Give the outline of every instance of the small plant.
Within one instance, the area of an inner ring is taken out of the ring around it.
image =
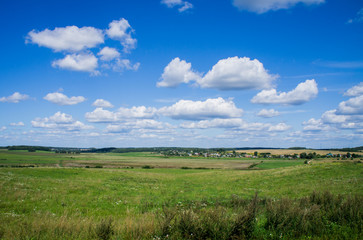
[[[152,169],[153,167],[148,165],[144,165],[143,167],[142,165],[142,169]]]
[[[107,240],[110,239],[114,232],[113,230],[113,226],[112,224],[113,220],[110,218],[106,219],[102,219],[101,221],[96,227],[95,231],[98,238],[99,239],[103,240]]]

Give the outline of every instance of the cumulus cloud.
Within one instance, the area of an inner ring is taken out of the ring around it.
[[[10,123],[10,126],[24,126],[26,125],[22,122],[17,122],[19,123]]]
[[[72,116],[64,113],[58,112],[52,116],[44,118],[36,118],[35,120],[31,121],[32,126],[38,128],[56,129],[60,129],[68,131],[78,131],[82,130],[93,129],[93,126],[86,125],[83,123],[79,121],[74,120]]]
[[[186,122],[179,125],[183,128],[188,128],[193,129],[197,128],[198,129],[217,128],[237,128],[243,126],[245,123],[244,119],[236,118],[222,119],[218,118],[216,119],[208,120],[204,120],[197,122]]]
[[[304,125],[303,130],[306,131],[319,131],[328,130],[329,128],[329,126],[323,123],[321,119],[318,119],[312,118],[307,121],[304,121],[303,124]]]
[[[120,41],[125,53],[129,53],[131,49],[135,49],[137,40],[132,37],[133,30],[127,20],[123,18],[119,20],[115,20],[110,23],[108,29],[104,30],[91,27],[85,27],[79,28],[76,26],[69,26],[58,28],[52,30],[46,29],[42,31],[33,30],[29,32],[26,39],[26,43],[31,43],[52,49],[56,52],[61,52],[65,55],[62,59],[58,59],[52,62],[53,67],[74,71],[89,72],[94,75],[101,74],[97,70],[99,57],[103,62],[102,67],[116,71],[131,70],[137,70],[140,64],[138,63],[132,65],[129,59],[120,59],[120,52],[115,48],[104,46],[96,55],[94,48],[101,44],[104,44],[105,36],[106,36],[114,40]]]
[[[88,112],[85,114],[85,118],[86,118],[88,122],[97,122],[99,123],[114,122],[118,120],[117,116],[114,112],[106,110],[102,108],[97,108],[92,112]]]
[[[241,10],[245,10],[258,13],[261,14],[267,12],[271,10],[274,11],[282,9],[287,9],[292,7],[298,4],[298,3],[302,3],[308,5],[316,4],[320,4],[325,2],[325,0],[233,0],[233,5],[239,9]]]
[[[309,101],[317,96],[318,92],[317,84],[314,79],[310,80],[306,80],[305,82],[299,84],[294,90],[287,92],[277,92],[276,89],[264,90],[262,91],[252,98],[251,102],[261,104],[274,104],[295,105],[299,105]]]
[[[155,117],[157,113],[157,109],[155,108],[142,106],[136,107],[135,106],[131,108],[120,108],[116,111],[114,112],[110,111],[100,108],[96,108],[93,112],[89,112],[85,114],[87,121],[92,122],[104,123],[111,122],[119,122],[124,121],[129,119],[148,118],[153,118]]]
[[[170,124],[153,120],[154,119],[142,119],[140,120],[132,121],[128,121],[121,124],[109,124],[106,128],[106,132],[115,133],[122,133],[129,132],[133,129],[160,129],[164,130],[172,127]]]
[[[99,108],[112,108],[114,107],[109,101],[102,99],[98,99],[91,105]]]
[[[178,11],[181,12],[183,12],[189,9],[193,8],[193,5],[189,2],[181,0],[163,0],[160,2],[170,8],[178,7]]]
[[[104,42],[104,35],[102,30],[91,27],[85,27],[79,28],[76,26],[68,26],[66,27],[56,28],[53,30],[46,29],[40,32],[35,30],[29,31],[27,38],[27,42],[33,43],[45,47],[50,48],[57,52],[62,51],[80,51],[88,48],[92,48]]]
[[[197,129],[220,128],[226,128],[226,129],[230,128],[236,130],[260,131],[276,132],[280,132],[285,131],[292,127],[284,123],[279,123],[275,125],[268,123],[263,123],[255,122],[249,123],[242,119],[238,118],[234,118],[224,119],[217,118],[210,120],[204,120],[197,122],[186,122],[181,124],[180,127],[190,129]]]
[[[171,106],[159,109],[159,113],[163,115],[171,117],[175,119],[192,119],[199,120],[197,119],[218,118],[230,118],[239,117],[243,114],[243,110],[237,108],[232,100],[226,100],[222,98],[216,98],[214,99],[208,99],[205,101],[201,101],[181,100]]]
[[[3,127],[0,127],[0,132],[3,131],[5,131],[7,128],[5,126],[1,126]]]
[[[290,126],[285,123],[278,123],[280,124],[270,126],[268,129],[268,131],[275,131],[280,132],[288,130],[292,127]]]
[[[125,70],[130,70],[137,71],[140,65],[140,63],[138,63],[132,64],[129,59],[116,59],[115,63],[112,66],[113,70],[116,71],[121,72]]]
[[[198,84],[203,88],[216,88],[222,90],[247,89],[262,89],[271,87],[272,81],[276,79],[277,76],[273,75],[270,75],[261,62],[256,59],[252,60],[250,58],[246,57],[241,58],[237,57],[230,57],[230,58],[219,60],[212,68],[203,78],[198,81]]]
[[[192,80],[197,81],[201,78],[199,74],[197,72],[193,71],[191,67],[191,63],[187,63],[185,60],[181,60],[177,57],[172,60],[164,69],[164,71],[161,78],[161,81],[157,83],[158,88],[159,87],[175,87],[182,83],[187,83]]]
[[[119,57],[120,55],[120,53],[116,50],[118,49],[107,47],[107,46],[103,48],[97,55],[101,56],[100,59],[104,61],[110,61],[114,59]]]
[[[7,97],[2,97],[0,98],[0,102],[19,103],[21,101],[29,99],[29,96],[25,94],[22,94],[18,92],[14,92],[13,94]]]
[[[357,97],[351,98],[349,100],[341,102],[338,107],[337,112],[338,114],[353,115],[358,115],[363,114],[363,95]]]
[[[267,118],[276,117],[274,116],[279,116],[280,114],[279,112],[273,109],[264,109],[260,110],[258,114],[257,115],[257,116]]]
[[[337,115],[337,110],[329,110],[322,114],[321,119],[324,123],[333,124],[339,123],[343,123],[347,121],[347,116],[343,115]]]
[[[344,94],[345,96],[349,96],[353,97],[363,95],[363,82],[360,82],[359,84],[347,90],[345,94]]]
[[[116,20],[112,21],[109,25],[109,29],[106,30],[106,34],[112,39],[119,40],[124,48],[124,51],[127,52],[132,49],[136,47],[137,40],[132,37],[131,34],[134,31],[127,20],[123,18],[119,19],[121,20]]]
[[[52,62],[52,66],[75,71],[90,72],[97,74],[96,68],[98,67],[98,59],[91,53],[87,53],[89,54],[76,54],[66,55],[63,59],[59,59]]]
[[[82,96],[77,96],[69,97],[63,94],[64,93],[55,92],[53,93],[49,93],[43,98],[48,101],[49,101],[58,105],[74,105],[85,101],[86,99]]]

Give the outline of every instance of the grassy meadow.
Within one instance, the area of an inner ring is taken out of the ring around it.
[[[264,159],[249,159],[186,157],[166,157],[151,153],[103,153],[57,154],[50,152],[33,152],[0,150],[0,238],[5,239],[333,239],[362,239],[363,209],[363,166],[359,161],[328,159],[315,160],[310,164],[304,164],[304,160]]]

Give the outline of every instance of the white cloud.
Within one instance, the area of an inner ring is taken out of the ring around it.
[[[255,12],[261,14],[271,10],[274,11],[281,9],[287,9],[292,7],[298,4],[299,3],[308,4],[306,5],[316,4],[320,4],[325,2],[325,0],[233,0],[233,5],[241,10],[247,10],[253,12]]]
[[[181,100],[171,106],[159,109],[159,113],[176,119],[194,119],[219,118],[230,118],[239,117],[243,114],[243,110],[236,107],[232,100],[225,100],[222,98],[216,98],[214,99],[208,99],[205,101],[201,101]]]
[[[17,122],[19,123],[10,123],[10,126],[24,126],[26,125],[22,122]]]
[[[154,119],[142,119],[140,120],[132,121],[128,121],[121,124],[111,124],[106,127],[106,132],[115,133],[122,133],[129,132],[133,129],[155,129],[164,130],[172,127],[170,124],[153,120]]]
[[[18,92],[14,92],[13,94],[7,97],[2,97],[0,98],[0,102],[1,102],[18,103],[23,100],[25,100],[29,99],[29,96],[25,94],[22,94]]]
[[[177,7],[179,12],[183,12],[189,9],[193,8],[193,5],[189,2],[181,0],[162,0],[161,3],[166,5],[166,6],[170,8]]]
[[[246,124],[245,121],[239,118],[235,118],[223,119],[218,118],[216,119],[208,120],[204,120],[197,122],[186,122],[179,125],[183,128],[188,128],[193,129],[197,128],[198,129],[217,128],[238,128]]]
[[[363,95],[363,82],[360,82],[359,84],[347,90],[347,92],[343,95],[347,96],[351,96],[353,97]]]
[[[180,84],[183,83],[187,83],[192,80],[197,81],[201,78],[199,74],[191,69],[191,63],[187,63],[185,60],[181,60],[177,57],[172,60],[164,69],[164,71],[161,78],[161,81],[157,83],[158,88],[159,87],[175,87]]]
[[[297,105],[302,104],[316,97],[318,93],[317,85],[314,79],[310,80],[306,80],[305,82],[299,84],[294,90],[287,92],[277,92],[276,89],[264,90],[262,91],[252,98],[251,102],[261,104],[276,104],[293,105]]]
[[[43,98],[48,101],[49,101],[58,105],[74,105],[85,101],[86,99],[82,96],[77,96],[69,97],[63,94],[64,93],[55,92],[53,93],[49,93]]]
[[[318,131],[327,130],[329,127],[323,123],[321,119],[318,119],[312,118],[307,121],[304,121],[303,124],[304,125],[303,130],[306,131]]]
[[[0,132],[3,131],[5,131],[7,128],[5,126],[1,126],[3,127],[0,127]]]
[[[56,129],[60,129],[68,131],[78,131],[82,130],[93,129],[93,126],[87,125],[79,121],[74,120],[72,116],[64,113],[58,112],[53,115],[54,116],[43,118],[36,118],[35,120],[31,121],[32,126],[38,128]]]
[[[124,51],[127,52],[132,49],[136,47],[137,40],[133,38],[132,39],[131,33],[134,31],[127,20],[123,18],[119,19],[121,20],[116,20],[112,21],[109,25],[109,29],[106,30],[107,35],[112,39],[119,40],[124,48]]]
[[[126,70],[130,70],[137,71],[140,65],[140,63],[138,63],[132,64],[129,59],[116,59],[115,63],[112,66],[113,70],[116,71],[122,72],[123,71],[126,69]]]
[[[274,116],[279,116],[280,114],[279,112],[273,109],[262,109],[257,115],[257,116],[267,118],[276,117]]]
[[[91,53],[86,54],[82,53],[83,54],[76,54],[66,55],[63,59],[59,59],[52,62],[52,66],[75,71],[91,72],[92,73],[97,74],[99,73],[95,70],[98,66],[98,59]]]
[[[103,108],[96,108],[93,112],[89,112],[85,114],[87,121],[92,122],[119,122],[124,121],[130,119],[136,119],[153,118],[155,117],[157,113],[157,109],[152,107],[138,106],[140,107],[124,108],[120,108],[116,111],[114,112],[102,109]]]
[[[256,59],[252,60],[250,58],[246,57],[241,58],[237,57],[230,57],[230,58],[219,60],[212,68],[203,78],[198,81],[198,84],[203,88],[216,88],[222,90],[249,89],[261,89],[271,87],[272,81],[278,77],[275,75],[270,75],[261,62]]]
[[[343,123],[347,121],[347,116],[343,115],[337,115],[337,110],[329,110],[322,114],[321,119],[324,123],[332,124],[339,123]]]
[[[93,106],[101,108],[111,108],[115,107],[108,101],[103,99],[98,99],[91,105]]]
[[[153,118],[155,117],[157,113],[157,109],[152,107],[147,107],[143,106],[135,107],[135,106],[131,108],[122,108],[122,107],[117,110],[117,115],[119,119],[138,118]]]
[[[120,53],[116,50],[118,49],[107,47],[107,46],[103,48],[97,55],[101,56],[100,59],[104,61],[110,61],[114,59],[119,57],[120,55]]]
[[[358,115],[363,114],[363,95],[357,97],[351,98],[349,100],[341,102],[338,107],[337,112],[338,114],[353,115]]]
[[[280,124],[270,126],[268,129],[268,131],[275,131],[280,132],[288,130],[292,127],[290,126],[285,123],[278,123]]]
[[[88,48],[92,48],[104,42],[104,35],[102,30],[91,27],[85,27],[79,28],[76,26],[68,26],[66,27],[56,28],[53,30],[46,29],[39,32],[35,30],[30,31],[27,37],[27,41],[42,46],[53,49],[55,51],[80,51]]]
[[[107,122],[115,122],[118,120],[117,115],[113,112],[100,108],[96,108],[93,112],[88,112],[85,114],[85,118],[86,118],[88,122],[100,122],[98,123]]]

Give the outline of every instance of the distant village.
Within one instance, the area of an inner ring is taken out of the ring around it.
[[[329,153],[325,155],[321,155],[314,152],[306,153],[305,152],[298,154],[284,154],[278,155],[267,152],[261,152],[255,151],[251,153],[246,152],[226,151],[213,151],[207,150],[203,151],[197,150],[199,151],[188,151],[182,150],[175,149],[161,152],[166,157],[172,156],[187,157],[194,157],[217,158],[273,158],[296,159],[303,159],[326,158],[349,158],[347,159],[361,157],[361,155],[355,153],[351,154],[352,153],[340,154],[335,154]]]

